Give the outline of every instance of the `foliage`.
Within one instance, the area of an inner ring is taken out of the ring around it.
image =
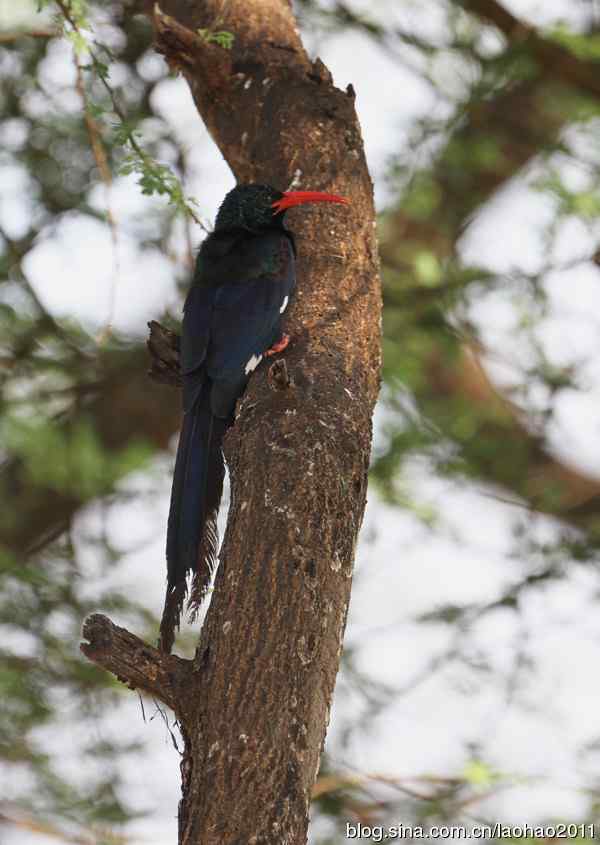
[[[197,32],[206,43],[213,43],[225,49],[230,49],[232,48],[235,37],[233,33],[223,30],[219,30],[215,31],[207,29],[198,29]]]

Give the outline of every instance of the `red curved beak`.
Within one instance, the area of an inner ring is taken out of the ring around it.
[[[292,207],[308,203],[321,202],[325,202],[345,204],[350,204],[346,198],[337,195],[314,191],[295,191],[293,192],[284,192],[283,198],[272,203],[274,213],[279,213]]]

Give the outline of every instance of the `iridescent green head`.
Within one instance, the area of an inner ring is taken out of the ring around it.
[[[311,191],[282,192],[268,185],[249,184],[247,185],[238,185],[227,194],[218,212],[215,223],[215,231],[240,228],[255,232],[277,225],[282,225],[283,215],[288,208],[307,203],[318,202],[330,202],[347,204],[347,200],[337,195]]]
[[[215,223],[215,230],[242,228],[251,231],[257,231],[272,226],[274,222],[275,211],[273,207],[273,203],[283,198],[283,193],[267,185],[249,184],[247,185],[238,185],[226,195],[219,209]]]

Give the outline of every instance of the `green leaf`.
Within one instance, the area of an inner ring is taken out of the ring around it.
[[[437,182],[428,174],[421,173],[416,175],[408,190],[404,199],[403,206],[404,211],[411,217],[416,220],[424,220],[431,216],[440,203],[442,194]]]
[[[72,44],[76,54],[79,56],[84,55],[89,53],[89,45],[87,41],[80,31],[71,29],[65,32],[66,37]]]
[[[462,773],[464,780],[476,789],[485,789],[490,787],[494,782],[498,780],[498,775],[493,772],[488,765],[479,760],[472,760],[467,763]]]
[[[233,45],[235,37],[233,33],[226,31],[212,31],[208,29],[197,29],[197,34],[207,43],[214,43],[223,48],[230,50]]]
[[[562,22],[548,33],[549,38],[559,44],[578,58],[582,60],[591,61],[600,61],[600,34],[596,33],[585,34],[574,32],[563,22]]]
[[[427,287],[435,287],[439,285],[442,280],[442,270],[438,258],[433,252],[421,251],[415,256],[414,261],[415,272],[420,283]]]

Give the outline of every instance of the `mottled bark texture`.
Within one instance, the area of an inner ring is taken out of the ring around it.
[[[173,655],[167,655],[148,645],[143,641],[123,628],[115,625],[106,617],[100,614],[92,614],[86,619],[82,633],[84,640],[81,645],[81,651],[91,660],[107,669],[133,689],[138,689],[162,701],[175,710],[179,707],[179,699],[186,695],[188,680],[188,661]]]
[[[372,413],[379,386],[381,305],[372,194],[352,92],[338,91],[321,61],[312,63],[304,52],[289,4],[283,0],[238,0],[195,3],[173,0],[148,9],[154,21],[157,48],[187,79],[202,118],[239,182],[265,182],[278,187],[335,191],[350,198],[349,208],[316,207],[290,213],[286,219],[298,238],[298,291],[285,328],[293,340],[284,354],[286,364],[264,364],[253,376],[225,445],[232,485],[231,508],[211,605],[202,629],[195,660],[166,665],[155,650],[115,634],[108,620],[86,625],[84,653],[131,684],[151,691],[175,708],[185,740],[179,842],[188,845],[231,845],[305,843],[310,795],[319,764],[339,662],[351,585],[354,551],[365,505]],[[154,373],[168,382],[176,371],[176,344],[154,332]],[[211,44],[196,31],[216,26],[235,35],[231,52]],[[137,647],[153,677],[144,684],[139,679],[140,666],[130,659]],[[113,653],[122,646],[130,651],[129,659]],[[161,678],[171,677],[165,693],[161,694]],[[155,360],[168,358],[165,372]]]

